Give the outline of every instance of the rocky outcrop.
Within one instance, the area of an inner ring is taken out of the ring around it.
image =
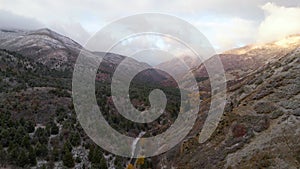
[[[259,67],[251,72],[247,73],[247,76],[242,76],[233,83],[229,83],[227,103],[223,117],[217,129],[209,140],[203,144],[194,143],[193,139],[187,139],[181,144],[181,148],[169,163],[175,168],[240,168],[300,168],[299,156],[300,148],[300,120],[299,116],[300,94],[299,64],[300,54],[296,46],[291,45],[287,45],[288,50],[295,49],[287,54],[281,53],[275,53],[283,49],[277,49],[273,51],[276,56],[271,58],[268,63],[260,65]],[[246,56],[255,53],[263,56],[265,51],[262,47],[258,49],[248,49],[244,52],[232,53]],[[202,108],[195,126],[201,126],[206,116],[207,110]],[[196,132],[191,132],[190,138],[197,137]],[[284,45],[280,41],[270,47],[276,45]],[[197,127],[199,133],[202,127]],[[168,153],[164,156],[171,157]],[[201,104],[208,104],[206,101]],[[261,55],[258,53],[264,51]],[[200,82],[202,85],[206,82]],[[201,107],[209,107],[204,105]],[[185,149],[190,151],[183,151]]]

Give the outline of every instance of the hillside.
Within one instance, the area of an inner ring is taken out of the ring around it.
[[[300,146],[299,142],[300,134],[299,130],[300,124],[300,103],[300,81],[299,77],[300,53],[299,46],[291,46],[286,49],[297,48],[287,54],[279,48],[275,52],[282,51],[283,53],[273,53],[265,56],[272,59],[260,66],[249,64],[257,68],[248,72],[246,76],[243,76],[234,83],[228,83],[228,92],[227,103],[223,117],[212,137],[202,145],[197,142],[197,133],[199,133],[207,112],[210,99],[206,97],[202,103],[202,111],[199,112],[199,119],[189,137],[171,152],[161,157],[159,168],[163,166],[186,169],[187,168],[254,168],[300,168]],[[261,54],[260,52],[263,46],[259,50],[255,49],[249,50],[242,54],[243,56],[256,55],[261,58],[265,53],[265,49]],[[228,53],[237,53],[236,49]],[[270,44],[267,44],[265,48],[268,48]],[[205,85],[205,81],[200,83]]]
[[[240,48],[234,49],[218,54],[213,57],[218,57],[221,59],[224,68],[226,72],[226,77],[228,81],[235,80],[240,78],[252,72],[262,66],[275,59],[275,60],[288,54],[295,50],[300,44],[300,35],[292,35],[294,36],[289,36],[283,39],[265,44],[258,44],[248,45]],[[186,62],[185,63],[195,75],[198,80],[199,81],[208,76],[204,64],[201,64],[201,60],[192,56],[185,55],[162,63],[156,66],[158,68],[162,68],[166,69],[180,77],[186,75],[184,63],[183,65],[182,61]]]
[[[224,68],[226,72],[226,77],[228,81],[237,79],[247,75],[247,74],[251,73],[260,67],[265,65],[267,63],[285,56],[285,55],[289,54],[297,49],[300,45],[300,35],[293,35],[295,36],[290,36],[283,39],[265,44],[258,44],[250,45],[240,48],[230,50],[218,55],[223,63]],[[197,77],[207,76],[207,74],[203,63],[193,70]]]
[[[207,116],[211,99],[210,83],[203,65],[195,64],[187,55],[183,58],[194,67],[193,72],[198,82],[201,102],[200,110],[194,127],[185,140],[171,150],[157,157],[136,160],[115,156],[97,146],[85,133],[78,121],[74,110],[71,96],[73,68],[77,57],[82,47],[72,40],[47,29],[31,31],[17,30],[6,30],[0,29],[0,168],[4,167],[11,168],[17,167],[26,168],[59,168],[70,167],[81,168],[122,169],[133,164],[142,169],[151,168],[155,169],[172,168],[183,169],[218,168],[300,168],[300,106],[300,78],[298,77],[300,61],[300,36],[291,36],[279,41],[266,44],[250,45],[242,48],[230,50],[219,55],[225,67],[227,77],[227,103],[224,115],[217,129],[209,140],[202,144],[197,143],[198,135]],[[160,118],[148,124],[133,123],[119,114],[112,101],[110,83],[114,72],[121,62],[126,59],[124,66],[131,69],[125,69],[121,72],[122,78],[127,78],[133,71],[143,68],[151,68],[147,64],[113,53],[95,52],[84,50],[93,56],[103,58],[95,80],[95,93],[98,105],[110,125],[121,133],[130,136],[138,136],[142,130],[146,133],[144,137],[154,136],[163,132],[173,124],[179,110],[180,92],[174,79],[163,72],[156,69],[147,69],[134,77],[129,90],[130,101],[138,110],[143,111],[150,107],[148,96],[152,90],[158,88],[164,91],[168,99],[166,111]],[[160,65],[172,69],[177,69],[175,62],[171,61]]]
[[[77,168],[83,168],[84,166],[97,168],[108,162],[110,167],[123,168],[128,163],[129,159],[116,157],[103,150],[94,143],[84,132],[77,120],[72,101],[71,95],[72,71],[74,63],[69,63],[70,59],[78,57],[65,54],[71,51],[75,47],[65,48],[66,52],[61,54],[68,59],[64,62],[60,62],[59,57],[55,54],[57,41],[53,40],[45,40],[43,36],[38,35],[34,36],[39,43],[32,42],[35,46],[39,46],[43,48],[48,48],[44,42],[49,42],[49,46],[55,46],[49,49],[49,57],[53,57],[55,62],[59,63],[60,67],[54,66],[53,62],[43,62],[44,58],[35,49],[30,46],[24,45],[26,40],[32,41],[26,32],[6,31],[0,36],[7,42],[16,39],[13,43],[17,43],[13,48],[5,47],[6,42],[2,44],[5,49],[0,49],[0,130],[0,163],[1,167],[9,166],[10,167],[40,168],[44,166],[52,168],[61,168],[65,166],[74,166]],[[120,55],[109,53],[104,57],[104,53],[98,52],[89,52],[96,57],[103,57],[103,61],[99,67],[96,79],[96,94],[99,107],[105,112],[104,115],[111,126],[120,132],[127,135],[133,136],[138,135],[140,130],[146,131],[146,135],[154,135],[166,129],[172,122],[176,116],[178,109],[178,89],[163,86],[159,83],[161,79],[168,78],[157,73],[157,70],[149,69],[139,74],[133,79],[130,89],[130,97],[131,101],[136,108],[142,111],[149,107],[148,95],[154,88],[160,88],[165,91],[169,100],[167,104],[167,110],[165,115],[151,123],[146,125],[140,124],[134,124],[120,115],[112,102],[110,87],[111,78],[115,70],[118,66],[126,57]],[[128,74],[136,69],[151,67],[144,63],[138,62],[128,57],[126,64],[132,68],[122,72],[122,77],[127,78]],[[48,30],[45,30],[59,38],[64,38]],[[145,165],[151,165],[150,159],[146,159]],[[67,38],[67,41],[73,45],[77,43]],[[15,34],[13,37],[5,36],[11,33]],[[21,151],[21,155],[16,153]],[[66,163],[65,158],[69,159]]]
[[[90,55],[92,55],[96,58],[103,58],[103,61],[99,68],[97,80],[104,82],[110,82],[113,73],[116,67],[126,58],[127,58],[126,63],[131,69],[126,71],[134,71],[136,69],[144,69],[151,68],[151,66],[145,63],[139,62],[133,59],[123,56],[117,54],[109,53],[97,52],[89,51],[85,49],[80,45],[76,42],[69,38],[59,34],[49,29],[29,30],[14,30],[0,29],[0,49],[4,49],[15,52],[24,56],[32,60],[33,62],[41,64],[51,69],[61,71],[72,71],[77,58],[81,50],[85,51]],[[146,82],[158,82],[166,78],[168,78],[166,74],[158,72],[154,70],[148,70],[144,73],[144,77],[140,77],[139,81],[143,82],[148,79],[150,79]],[[131,72],[125,72],[123,72],[123,77],[127,77]]]
[[[40,63],[41,63],[51,68],[60,69],[70,68],[74,64],[79,53],[82,48],[79,44],[72,40],[48,29],[42,29],[34,31],[16,30],[6,30],[2,29],[0,32],[0,48],[9,50],[17,52],[25,56],[28,56]]]

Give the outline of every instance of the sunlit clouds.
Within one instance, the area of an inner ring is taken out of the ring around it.
[[[277,0],[271,2],[266,0],[241,1],[237,0],[222,1],[218,0],[204,1],[200,1],[194,0],[187,2],[179,0],[171,1],[160,1],[156,0],[150,1],[142,0],[138,1],[132,0],[126,1],[114,0],[106,1],[88,0],[83,2],[78,0],[68,1],[49,1],[51,0],[37,1],[7,0],[0,0],[0,28],[7,28],[30,29],[38,29],[43,27],[47,27],[62,34],[70,37],[81,44],[84,45],[90,37],[105,25],[119,18],[139,13],[150,12],[163,13],[177,16],[189,22],[197,27],[209,40],[215,48],[217,52],[222,52],[226,50],[258,42],[266,42],[276,40],[292,34],[300,33],[300,2],[296,0],[281,1]],[[156,45],[166,45],[167,41],[156,38]]]

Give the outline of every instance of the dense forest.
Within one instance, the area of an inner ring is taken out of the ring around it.
[[[113,158],[114,166],[118,169],[134,166],[127,163],[130,159],[119,157],[112,157],[98,146],[87,136],[77,120],[76,114],[73,107],[71,92],[72,70],[58,70],[50,69],[23,56],[17,53],[6,50],[0,50],[0,115],[0,162],[2,167],[9,166],[13,166],[25,168],[29,167],[44,168],[52,168],[61,164],[65,167],[73,167],[77,164],[82,168],[99,168],[103,169],[108,167],[109,158]],[[146,131],[148,136],[152,136],[164,131],[176,118],[180,103],[176,100],[180,100],[180,94],[178,88],[173,88],[162,86],[158,84],[144,84],[132,82],[130,89],[130,98],[135,107],[140,110],[144,110],[150,107],[148,96],[153,89],[159,88],[167,94],[168,100],[165,115],[150,124],[137,124],[130,121],[119,114],[113,104],[109,101],[111,98],[109,83],[96,82],[96,93],[98,104],[109,124],[122,133],[130,135],[137,135],[140,130]],[[147,168],[151,167],[151,159],[139,159],[134,162],[142,168]]]

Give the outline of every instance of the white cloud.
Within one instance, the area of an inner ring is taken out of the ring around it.
[[[0,10],[0,28],[10,28],[21,29],[19,28],[26,29],[38,29],[43,27],[43,24],[37,20],[33,18],[23,16],[14,14],[14,13],[4,10]]]
[[[177,0],[173,0],[172,2],[159,0],[128,0],[124,1],[120,0],[84,0],[86,1],[78,0],[65,0],[61,1],[53,0],[35,0],[31,1],[17,0],[0,0],[0,9],[6,9],[12,11],[17,14],[32,17],[39,17],[42,19],[50,20],[63,19],[79,19],[83,16],[88,16],[90,17],[95,16],[99,19],[100,18],[109,21],[124,16],[144,12],[159,12],[168,13],[176,15],[186,15],[190,16],[195,14],[199,16],[206,13],[217,14],[215,15],[230,17],[237,16],[248,19],[257,19],[263,17],[263,12],[259,7],[270,0],[253,0],[249,1],[233,0],[211,0],[207,1],[191,0],[187,1]],[[299,5],[298,0],[273,0],[273,2],[283,5],[289,5],[294,6]]]
[[[236,18],[229,18],[219,19],[209,22],[199,22],[199,23],[195,25],[200,29],[198,30],[203,30],[203,32],[211,42],[214,46],[217,51],[217,52],[221,52],[225,50],[237,47],[254,42],[255,41],[256,33],[256,29],[257,27],[255,22],[253,21],[235,17]]]
[[[264,42],[276,40],[280,39],[292,34],[296,34],[300,33],[300,7],[287,7],[279,6],[273,3],[268,3],[260,7],[265,11],[266,15],[266,16],[265,20],[261,23],[258,29],[258,36],[257,40],[260,42]]]
[[[77,42],[81,44],[85,44],[90,36],[90,34],[84,29],[80,23],[76,22],[67,22],[69,23],[61,22],[55,22],[49,25],[50,29],[51,29],[64,35],[68,37],[70,37]]]
[[[200,30],[205,30],[206,35],[214,46],[218,52],[249,44],[256,43],[263,43],[281,39],[287,36],[300,33],[300,24],[299,20],[300,16],[300,7],[286,7],[277,5],[273,3],[267,3],[259,7],[265,14],[264,18],[260,21],[250,20],[239,18],[234,17],[234,18],[219,19],[208,22],[201,22],[197,24]]]
[[[189,21],[200,29],[217,49],[217,51],[221,51],[258,41],[263,42],[278,39],[290,34],[299,33],[300,24],[299,19],[300,17],[299,0],[277,0],[271,1],[279,5],[271,3],[267,3],[271,0],[253,0],[249,1],[233,0],[215,0],[205,1],[191,0],[187,2],[181,0],[167,1],[155,0],[151,1],[145,0],[130,0],[126,1],[116,0],[88,0],[84,1],[78,0],[73,0],[55,1],[51,0],[35,1],[11,0],[0,0],[0,26],[34,29],[42,25],[51,28],[60,33],[70,37],[82,44],[88,39],[90,35],[106,24],[118,18],[138,13],[149,12],[160,12],[178,16]],[[6,19],[15,17],[2,15],[1,10],[9,11],[16,16],[27,18],[23,21],[16,19]],[[5,23],[3,18],[6,18]]]

